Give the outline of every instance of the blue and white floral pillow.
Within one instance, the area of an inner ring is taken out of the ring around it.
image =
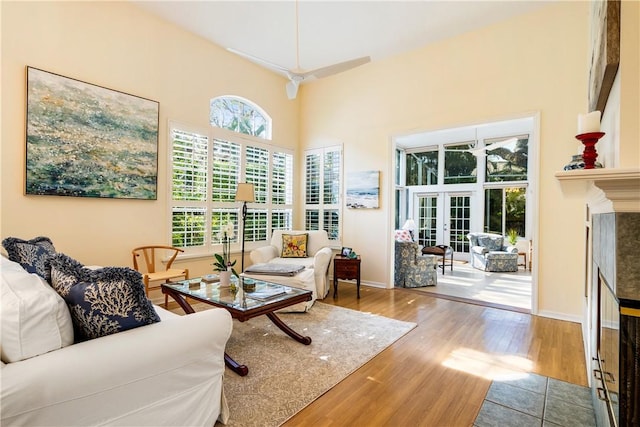
[[[12,237],[5,238],[1,243],[6,250],[10,260],[19,263],[27,272],[37,274],[49,282],[50,280],[50,271],[49,262],[52,256],[56,254],[55,248],[51,240],[47,237],[40,236],[29,240],[25,240]]]
[[[478,241],[479,245],[486,247],[490,251],[501,251],[503,244],[503,237],[485,236],[478,236]]]
[[[74,325],[76,336],[76,342],[100,337],[161,321],[151,303],[146,297],[141,274],[134,270],[124,267],[108,267],[96,270],[87,269],[79,262],[63,254],[57,254],[51,260],[51,285],[65,300],[69,308]]]

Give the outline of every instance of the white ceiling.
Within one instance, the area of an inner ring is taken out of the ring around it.
[[[298,4],[300,57],[300,69],[309,70],[368,55],[374,61],[418,48],[433,42],[495,23],[546,5],[548,1],[534,0],[487,1],[478,0],[464,1],[403,0],[334,1],[301,0]],[[203,37],[222,47],[235,49],[289,69],[296,69],[296,4],[294,0],[271,1],[142,1],[132,1],[140,7]]]

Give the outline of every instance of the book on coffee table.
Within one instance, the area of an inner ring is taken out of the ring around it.
[[[247,297],[251,298],[256,300],[263,301],[282,295],[286,293],[286,289],[282,286],[278,285],[270,285],[268,286],[262,287],[252,292],[247,292]]]
[[[201,282],[208,283],[212,283],[221,281],[220,280],[220,276],[217,274],[209,274],[201,277]]]

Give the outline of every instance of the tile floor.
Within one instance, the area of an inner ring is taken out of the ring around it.
[[[526,378],[512,381],[502,381],[494,380],[489,389],[473,427],[493,427],[497,426],[524,427],[534,426],[539,427],[587,427],[596,426],[595,418],[591,398],[591,393],[589,388],[530,373]]]
[[[485,272],[474,268],[468,263],[455,262],[452,272],[448,266],[444,275],[439,267],[438,270],[437,286],[417,288],[411,289],[438,295],[445,295],[505,306],[514,307],[527,310],[531,310],[532,288],[532,277],[530,272],[521,268],[516,272],[505,273],[495,272]]]

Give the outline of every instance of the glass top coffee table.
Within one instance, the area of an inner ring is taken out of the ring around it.
[[[230,286],[221,286],[219,282],[207,283],[198,278],[173,283],[161,284],[162,292],[172,297],[188,315],[195,311],[186,298],[192,299],[207,304],[226,309],[232,317],[242,322],[261,315],[266,315],[278,328],[297,341],[308,346],[312,341],[310,337],[301,335],[289,327],[274,312],[295,304],[311,300],[313,292],[265,281],[242,277],[238,278],[232,277]],[[238,363],[225,352],[225,362],[233,371],[242,376],[248,375],[248,367]]]

